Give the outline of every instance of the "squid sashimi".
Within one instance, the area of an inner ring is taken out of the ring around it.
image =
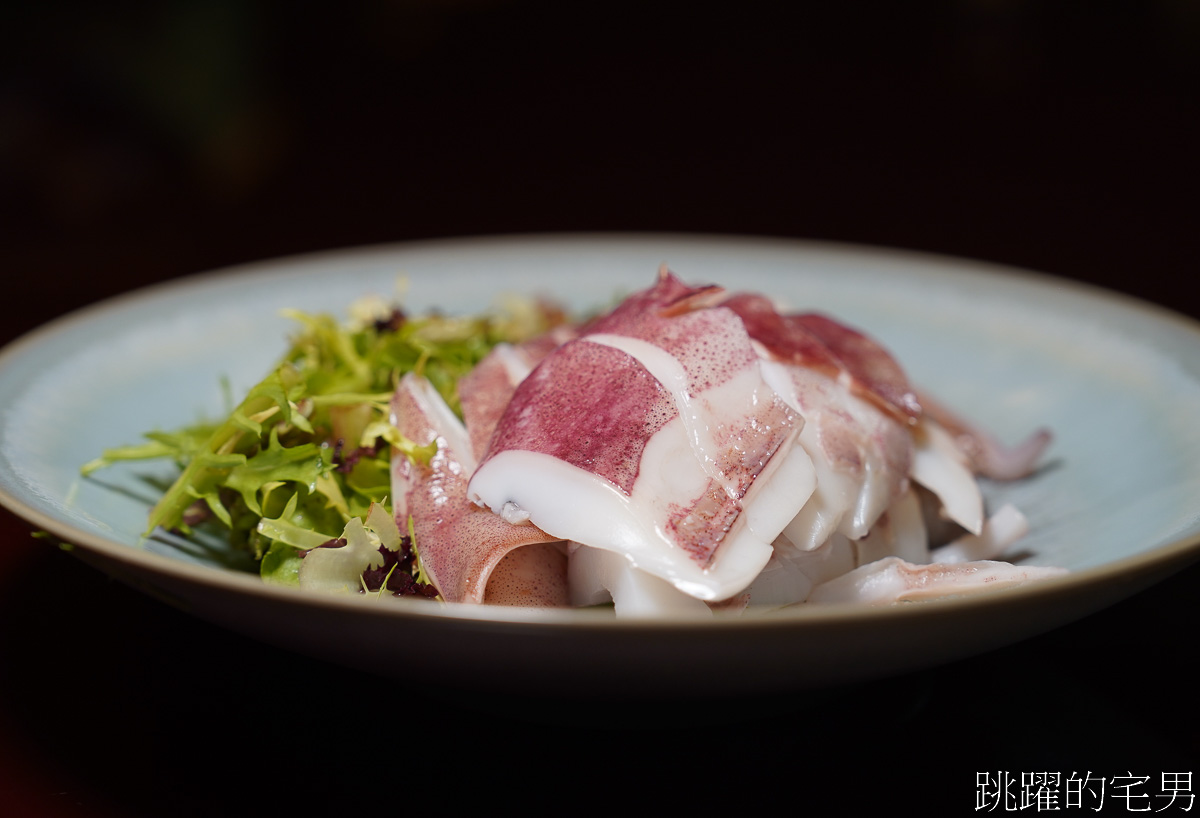
[[[511,521],[528,520],[553,536],[622,554],[636,567],[701,600],[723,600],[745,589],[770,558],[774,540],[808,498],[794,487],[814,486],[812,464],[806,453],[794,445],[803,423],[763,378],[758,356],[740,319],[730,310],[711,305],[722,293],[718,288],[688,288],[664,270],[654,287],[631,298],[545,358],[517,388],[470,483],[469,497]],[[776,474],[794,490],[772,491]]]
[[[499,343],[465,376],[458,381],[457,389],[463,413],[463,420],[469,436],[474,460],[478,461],[485,453],[492,434],[517,386],[544,357],[576,334],[570,327],[563,325],[520,344]]]
[[[964,595],[1022,584],[1035,580],[1060,576],[1066,573],[1065,569],[1049,567],[1019,566],[1003,562],[986,560],[956,563],[912,564],[898,557],[886,557],[818,585],[809,596],[810,601],[818,603],[835,603],[880,604]]]
[[[845,381],[856,396],[867,399],[905,423],[915,422],[921,413],[921,406],[901,367],[885,349],[872,339],[823,315],[816,313],[780,314],[764,295],[739,293],[721,302],[738,314],[753,339],[767,351],[767,355],[777,361]]]
[[[565,546],[532,525],[515,525],[466,501],[466,482],[475,464],[466,430],[426,379],[409,373],[403,377],[392,400],[393,421],[402,435],[423,447],[434,441],[437,447],[427,463],[397,455],[392,461],[395,520],[402,532],[411,524],[423,571],[445,600],[529,606],[558,606],[568,604]]]
[[[1036,468],[1041,457],[1053,438],[1048,430],[1038,429],[1029,438],[1013,447],[1006,447],[985,431],[972,424],[929,396],[924,394],[920,399],[928,417],[935,418],[938,425],[953,437],[956,446],[962,453],[974,473],[997,480],[1015,480],[1029,476]]]
[[[763,296],[685,285],[664,267],[654,285],[576,330],[561,330],[518,346],[500,345],[458,385],[465,428],[420,380],[406,375],[393,404],[401,432],[415,441],[438,440],[438,452],[427,466],[396,458],[397,514],[412,517],[423,567],[447,600],[586,605],[612,601],[619,616],[690,615],[757,604],[858,600],[871,603],[958,594],[1057,575],[1057,569],[1016,568],[994,560],[1029,527],[1019,511],[1007,506],[988,519],[976,475],[1010,479],[1030,474],[1051,438],[1044,430],[1010,450],[912,387],[897,361],[875,340],[822,314],[782,314]],[[949,524],[956,534],[940,541],[935,535]]]
[[[881,512],[904,491],[909,476],[934,492],[942,500],[947,516],[976,534],[983,523],[983,501],[964,453],[926,414],[900,365],[886,349],[867,336],[817,313],[786,315],[778,313],[764,296],[740,293],[723,302],[736,311],[763,352],[768,377],[788,402],[799,410],[810,426],[801,440],[817,463],[828,466],[825,480],[818,480],[817,498],[806,509],[804,518],[789,526],[789,539],[800,548],[812,548],[825,540],[831,526],[855,540],[863,536]],[[860,494],[847,495],[857,486]]]
[[[472,459],[476,461],[485,453],[492,433],[518,384],[527,376],[536,362],[520,348],[504,343],[497,345],[470,373],[458,381],[458,393],[472,453]]]

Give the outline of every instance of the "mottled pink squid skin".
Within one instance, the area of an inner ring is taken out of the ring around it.
[[[719,286],[687,287],[663,266],[655,285],[626,299],[615,310],[583,327],[579,338],[557,348],[517,387],[481,461],[481,467],[500,452],[518,450],[546,454],[606,480],[628,496],[633,492],[648,441],[666,425],[680,418],[679,398],[637,356],[617,346],[626,338],[652,345],[682,366],[686,379],[686,394],[705,418],[713,451],[704,452],[713,474],[702,494],[671,505],[667,518],[659,523],[682,550],[702,567],[710,564],[723,540],[742,512],[742,501],[753,482],[784,443],[793,436],[798,418],[777,395],[735,418],[706,402],[706,396],[758,363],[758,356],[740,318],[731,310],[713,305],[725,295]]]
[[[426,574],[445,601],[548,607],[568,605],[565,550],[559,542],[532,525],[514,525],[466,500],[466,486],[474,460],[470,452],[455,451],[454,435],[444,428],[447,420],[431,410],[431,400],[440,400],[428,382],[409,373],[401,381],[392,400],[393,420],[402,435],[422,446],[436,440],[438,449],[427,464],[414,462],[400,452],[393,452],[392,475],[395,516],[401,531],[406,532],[411,518],[418,554]]]
[[[647,440],[677,415],[671,396],[654,377],[631,356],[619,350],[580,339],[566,343],[540,363],[516,389],[493,435],[487,452],[480,462],[481,467],[502,450],[521,450],[544,453],[608,480],[628,495],[632,490]]]
[[[613,311],[585,328],[584,337],[610,334],[643,340],[665,351],[681,363],[688,377],[687,391],[694,397],[725,383],[745,369],[757,365],[757,356],[743,322],[732,310],[713,306],[723,295],[723,289],[713,286],[688,288],[664,267],[659,270],[659,282],[650,289],[629,298]]]
[[[475,461],[484,457],[493,433],[517,386],[538,363],[558,347],[575,337],[578,333],[572,328],[564,325],[517,345],[499,344],[456,385],[463,413],[463,419],[470,438]]]
[[[793,388],[791,402],[798,407],[806,422],[805,437],[811,454],[837,473],[858,482],[849,520],[838,524],[846,535],[863,536],[878,517],[907,490],[914,449],[913,430],[921,421],[922,409],[903,369],[885,348],[865,334],[818,313],[781,314],[763,295],[740,293],[720,302],[735,311],[766,358],[783,365]],[[804,520],[811,536],[825,528],[817,522],[829,514],[816,499]],[[847,391],[877,412],[852,412],[844,397]],[[831,488],[819,479],[818,496]],[[788,534],[800,537],[800,527]]]
[[[927,417],[951,433],[975,474],[999,480],[1021,479],[1032,473],[1052,440],[1050,430],[1038,429],[1027,439],[1010,448],[1002,444],[986,431],[958,415],[927,393],[920,392],[911,386],[902,368],[887,350],[870,337],[820,313],[780,314],[765,296],[740,292],[720,302],[738,313],[753,338],[779,360],[836,377],[847,376],[853,393],[871,402],[900,422],[912,425]]]
[[[519,381],[504,360],[504,356],[512,354],[520,363],[528,363],[517,352],[497,347],[458,382],[458,393],[475,460],[481,457],[486,451],[496,424],[506,407]]]
[[[1029,437],[1014,446],[1006,446],[985,430],[963,418],[949,408],[926,394],[922,394],[920,400],[928,417],[936,421],[953,436],[958,447],[966,456],[972,471],[976,474],[993,479],[1005,481],[1021,479],[1030,475],[1036,470],[1043,454],[1052,441],[1054,435],[1047,429],[1038,429]]]
[[[847,376],[854,394],[871,402],[904,423],[914,424],[921,415],[921,405],[902,368],[886,349],[874,340],[856,330],[818,313],[780,314],[764,295],[740,293],[726,299],[721,303],[738,313],[751,336],[781,361],[821,372],[832,377]]]
[[[848,542],[887,528],[892,504],[907,495],[910,476],[936,491],[944,484],[915,466],[921,436],[943,425],[966,451],[976,472],[1011,478],[1028,472],[1049,440],[1043,433],[1008,453],[931,400],[918,397],[895,358],[870,337],[817,313],[781,314],[762,295],[728,295],[719,286],[688,287],[663,267],[655,284],[576,331],[548,335],[523,345],[498,347],[459,384],[465,430],[421,379],[406,375],[392,403],[400,432],[420,444],[436,439],[438,451],[427,465],[397,455],[393,461],[397,519],[403,530],[411,517],[424,570],[446,600],[515,605],[568,605],[567,539],[623,554],[639,568],[712,605],[744,606],[756,591],[746,590],[781,543],[809,549],[836,530]],[[962,587],[1037,578],[1029,572],[919,566],[894,560],[824,587],[813,599],[893,599],[937,593],[962,593]],[[750,494],[756,483],[765,488],[765,503]],[[546,529],[516,523],[525,515]]]
[[[678,414],[672,396],[631,354],[587,341],[588,335],[613,334],[647,340],[673,354],[688,346],[707,345],[703,335],[715,329],[705,316],[687,313],[720,296],[722,290],[713,287],[689,288],[663,268],[656,286],[626,298],[615,310],[583,327],[580,338],[554,349],[511,394],[502,422],[497,419],[492,438],[480,464],[499,451],[518,449],[544,453],[605,478],[627,494],[631,492],[646,441]],[[694,394],[714,385],[709,369],[724,370],[723,382],[735,366],[744,365],[754,356],[747,343],[740,361],[722,361],[711,353],[711,365],[703,370],[684,364],[692,380],[688,386]],[[467,382],[465,394],[475,394],[484,384]],[[499,394],[499,374],[485,376]],[[696,374],[706,382],[696,384]]]

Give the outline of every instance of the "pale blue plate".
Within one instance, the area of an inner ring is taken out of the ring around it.
[[[0,353],[0,503],[77,548],[76,553],[110,573],[204,618],[292,649],[388,674],[403,675],[419,655],[427,678],[468,686],[498,683],[488,670],[501,660],[511,671],[502,684],[625,694],[672,690],[685,679],[695,692],[781,689],[876,677],[980,652],[1069,622],[1145,587],[1200,557],[1200,326],[1178,315],[1115,294],[1043,276],[943,257],[789,241],[681,236],[561,236],[441,241],[322,254],[240,267],[151,287],[71,314],[16,341]],[[406,306],[474,312],[505,292],[546,293],[581,309],[607,304],[618,294],[650,285],[662,261],[686,281],[766,292],[797,308],[820,309],[867,330],[893,350],[914,381],[1009,442],[1045,425],[1056,434],[1047,467],[1029,481],[986,487],[991,501],[1011,500],[1028,515],[1033,531],[1018,547],[1028,563],[1071,568],[1070,576],[979,597],[880,609],[802,607],[709,622],[618,622],[597,611],[534,611],[319,596],[263,585],[223,543],[141,537],[155,482],[172,479],[170,465],[125,464],[81,480],[78,467],[108,447],[138,441],[143,430],[172,428],[222,410],[221,378],[228,378],[237,394],[258,380],[282,352],[292,324],[278,313],[287,307],[338,312],[361,294],[392,294],[401,275],[409,281]]]

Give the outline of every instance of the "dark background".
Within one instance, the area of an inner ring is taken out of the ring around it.
[[[1100,284],[1197,316],[1200,6],[1185,0],[1041,3],[1030,0],[955,0],[885,4],[546,2],[523,0],[399,0],[337,5],[188,0],[109,4],[60,1],[0,6],[0,342],[74,308],[151,282],[260,258],[375,242],[490,233],[603,230],[716,232],[813,238],[927,250],[1000,262]],[[24,525],[5,513],[0,554],[0,796],[29,814],[233,815],[267,808],[442,810],[482,792],[495,804],[575,813],[590,803],[625,809],[644,783],[674,811],[727,799],[740,813],[770,803],[795,814],[809,804],[975,808],[975,771],[1087,771],[1108,776],[1191,770],[1199,753],[1194,679],[1196,568],[1103,614],[1017,646],[932,671],[839,690],[696,704],[697,727],[662,721],[644,704],[620,719],[545,700],[488,706],[420,685],[380,680],[267,648],[184,617],[29,539]],[[463,767],[466,783],[448,785],[440,770]],[[559,781],[573,794],[544,801]]]

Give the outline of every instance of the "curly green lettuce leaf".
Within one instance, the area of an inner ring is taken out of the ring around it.
[[[387,551],[398,552],[402,546],[402,540],[397,526],[391,514],[378,505],[373,505],[365,519],[356,517],[349,521],[339,538],[307,550],[300,563],[298,577],[300,588],[339,593],[351,591],[368,590],[363,577],[367,571],[384,568]]]
[[[85,475],[121,462],[168,458],[181,466],[180,474],[149,512],[146,533],[160,528],[188,533],[198,524],[222,526],[233,546],[247,550],[260,562],[261,575],[269,581],[297,584],[305,553],[342,538],[355,519],[364,524],[371,514],[389,515],[390,457],[399,455],[426,462],[436,449],[435,444],[420,445],[402,436],[389,419],[389,405],[397,380],[410,370],[425,375],[456,412],[461,412],[455,385],[499,342],[518,342],[543,332],[562,320],[562,313],[533,301],[512,299],[500,310],[473,316],[426,315],[411,317],[376,300],[352,304],[353,320],[343,325],[329,315],[287,311],[299,326],[279,363],[234,406],[223,419],[145,435],[145,443],[109,449],[80,469]],[[404,571],[418,570],[415,553]]]

